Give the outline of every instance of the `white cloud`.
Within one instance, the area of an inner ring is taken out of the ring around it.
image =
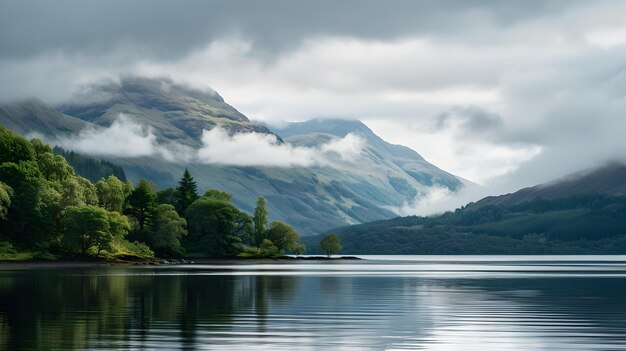
[[[316,165],[324,165],[329,163],[333,155],[337,155],[345,161],[353,160],[361,151],[365,145],[364,141],[358,136],[350,134],[343,138],[338,138],[316,147],[301,147],[279,142],[275,135],[254,132],[246,133],[238,133],[231,135],[223,128],[217,127],[210,130],[204,130],[201,140],[203,145],[197,152],[197,160],[204,163],[241,166],[308,167]]]
[[[351,133],[342,138],[336,138],[314,147],[301,147],[279,142],[275,135],[255,132],[229,134],[227,130],[218,126],[210,130],[204,130],[201,139],[202,147],[195,149],[185,145],[173,143],[164,144],[159,142],[152,129],[134,122],[131,117],[122,114],[108,127],[87,128],[72,136],[47,141],[52,144],[60,146],[66,149],[91,155],[124,158],[130,158],[150,156],[157,156],[171,162],[187,162],[194,161],[211,164],[242,166],[299,167],[308,167],[318,165],[328,165],[338,158],[344,162],[353,162],[366,145],[365,139]],[[39,135],[32,137],[46,138]]]
[[[142,126],[121,114],[108,128],[88,128],[81,131],[77,135],[62,139],[51,141],[55,144],[64,148],[75,151],[92,155],[111,156],[137,157],[154,155],[157,147],[156,137],[151,129]]]
[[[427,216],[434,215],[459,208],[467,204],[478,200],[490,194],[489,190],[485,188],[475,186],[475,185],[468,184],[456,192],[450,191],[447,187],[435,186],[431,187],[417,196],[411,201],[399,207],[388,208],[401,216],[416,215]]]

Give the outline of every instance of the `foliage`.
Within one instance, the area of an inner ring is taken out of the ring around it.
[[[127,196],[125,184],[116,177],[112,175],[104,179],[100,179],[96,184],[96,190],[98,198],[98,202],[100,206],[110,211],[114,211],[122,213],[124,204]]]
[[[165,189],[164,189],[157,192],[156,199],[156,203],[161,204],[167,204],[171,205],[175,207],[177,206],[178,198],[178,193],[176,189],[177,188],[170,187]]]
[[[72,206],[67,208],[64,216],[62,222],[65,229],[63,239],[64,247],[72,253],[79,253],[86,256],[88,250],[93,247],[97,247],[97,255],[101,250],[109,248],[113,238],[110,227],[108,211],[99,207],[91,206]]]
[[[129,206],[128,210],[128,214],[136,220],[137,224],[137,236],[143,240],[145,240],[145,236],[155,202],[156,196],[156,192],[152,184],[142,178],[137,184],[128,197],[127,200]]]
[[[3,223],[4,231],[14,240],[25,244],[34,243],[37,237],[48,228],[43,228],[44,220],[42,212],[42,193],[46,185],[36,164],[34,161],[23,161],[18,164],[7,162],[0,165],[0,180],[13,189],[13,195],[7,217],[7,221]]]
[[[179,214],[184,214],[188,207],[198,198],[197,187],[196,183],[190,173],[186,168],[181,179],[180,179],[178,187],[176,188],[178,197],[177,205],[177,209]]]
[[[35,159],[35,153],[33,147],[26,139],[9,130],[3,126],[0,126],[0,163],[6,163],[8,162],[17,164],[21,161],[30,161]]]
[[[197,199],[196,184],[186,169],[177,189],[170,188],[157,192],[149,181],[142,179],[134,187],[110,172],[100,177],[95,185],[90,180],[79,175],[65,158],[70,158],[75,163],[97,171],[89,174],[98,174],[104,169],[112,169],[109,164],[59,149],[53,149],[36,138],[30,141],[0,126],[0,226],[0,233],[4,241],[0,242],[0,258],[11,259],[54,258],[56,253],[74,255],[89,255],[110,258],[150,258],[155,256],[149,245],[161,256],[182,256],[185,252],[184,244],[194,252],[210,256],[232,256],[254,241],[252,218],[230,203],[231,195],[215,189],[207,191],[204,197]],[[191,236],[187,239],[186,220],[177,213],[174,206],[193,200],[186,213],[189,219]],[[129,242],[126,238],[132,227],[133,238],[141,241]],[[297,245],[293,245],[293,250],[300,250]]]
[[[286,251],[294,251],[294,249],[299,251],[302,249],[296,245],[300,244],[299,243],[299,236],[297,232],[290,226],[280,221],[273,221],[270,225],[267,231],[267,238],[278,250],[280,254]]]
[[[249,237],[250,225],[250,221],[249,216],[242,212],[229,202],[212,198],[201,197],[201,198],[193,202],[186,212],[186,216],[188,226],[189,234],[187,239],[188,251],[192,250],[211,257],[232,256],[237,254],[244,238]]]
[[[281,253],[280,249],[273,244],[270,240],[266,239],[264,239],[261,243],[259,247],[258,254],[261,257],[277,257],[281,255]]]
[[[224,201],[229,202],[231,201],[232,195],[231,194],[214,189],[208,189],[202,197],[211,198]]]
[[[13,190],[7,185],[1,182],[0,183],[0,220],[6,219],[9,207],[10,207],[11,203],[11,197],[13,194]]]
[[[168,204],[161,204],[155,208],[151,228],[149,243],[156,253],[166,257],[170,256],[179,257],[184,254],[184,250],[181,245],[180,240],[187,235],[186,222],[184,218],[179,217],[174,207]]]
[[[473,204],[439,216],[425,217],[410,216],[336,229],[346,252],[362,254],[529,254],[626,253],[618,250],[625,246],[607,244],[626,233],[626,197],[597,194],[580,194],[551,200],[539,198],[509,206]],[[308,243],[321,238],[306,238]]]
[[[253,219],[254,227],[255,243],[258,248],[260,245],[265,238],[265,233],[268,222],[268,216],[267,203],[264,197],[262,196],[258,198],[256,207],[254,213]]]
[[[325,254],[329,257],[336,254],[340,252],[342,248],[340,238],[335,234],[328,234],[321,239],[319,243],[319,250]]]
[[[96,159],[71,151],[67,151],[59,147],[54,147],[53,153],[65,159],[70,166],[74,169],[75,173],[90,180],[92,182],[96,182],[101,179],[106,178],[112,175],[124,182],[127,180],[124,170],[121,166],[105,160]]]

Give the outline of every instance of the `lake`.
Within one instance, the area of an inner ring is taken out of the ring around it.
[[[626,256],[363,256],[363,261],[329,261],[267,262],[243,261],[199,262],[191,265],[81,268],[0,266],[0,349],[7,350],[493,350],[626,350]]]

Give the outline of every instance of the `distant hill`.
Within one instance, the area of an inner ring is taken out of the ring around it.
[[[338,228],[331,231],[340,234],[346,253],[378,254],[626,254],[626,165],[613,164],[603,167],[581,172],[541,185],[498,197],[489,197],[456,210],[439,216],[429,217],[410,216]],[[321,236],[308,238],[305,242],[312,249]]]
[[[284,128],[272,131],[267,127],[253,122],[227,103],[213,90],[197,90],[170,80],[135,77],[123,77],[118,81],[104,82],[88,87],[78,96],[54,109],[34,99],[0,107],[0,122],[11,121],[8,127],[24,135],[36,132],[53,138],[77,132],[86,127],[97,129],[109,126],[121,114],[141,125],[151,127],[159,142],[165,144],[177,144],[195,148],[200,147],[202,131],[211,129],[218,125],[232,133],[257,132],[276,136],[279,143],[287,143],[293,146],[319,146],[350,134],[364,140],[363,150],[351,162],[347,162],[338,155],[324,164],[311,167],[271,167],[227,166],[180,160],[173,163],[156,156],[131,158],[124,155],[110,156],[105,159],[122,167],[129,181],[135,182],[144,177],[152,180],[162,188],[176,185],[185,167],[189,168],[201,192],[213,187],[233,194],[233,203],[245,211],[252,212],[258,196],[265,196],[268,201],[271,219],[284,220],[294,225],[302,235],[313,235],[335,227],[395,217],[394,210],[424,194],[430,186],[442,186],[454,191],[464,186],[457,178],[429,163],[412,149],[388,143],[376,135],[361,122],[329,119],[290,124]]]
[[[495,196],[484,198],[471,206],[499,205],[512,205],[532,200],[536,198],[551,199],[561,198],[578,194],[589,194],[626,195],[626,165],[618,163],[614,163],[602,167],[584,170],[544,184],[522,189],[513,193],[500,196]]]

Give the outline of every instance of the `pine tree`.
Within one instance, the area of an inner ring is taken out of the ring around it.
[[[184,216],[187,209],[195,200],[199,198],[197,191],[197,185],[190,173],[186,168],[183,175],[179,182],[179,186],[176,188],[178,197],[177,202],[177,210],[180,216]]]
[[[148,225],[153,207],[155,206],[156,192],[151,183],[144,179],[141,179],[137,184],[135,188],[128,197],[127,200],[130,207],[128,212],[130,216],[136,219],[138,226],[139,236],[143,238],[145,234],[144,231]]]
[[[255,208],[253,220],[254,225],[255,241],[258,248],[265,238],[265,233],[268,222],[268,215],[267,204],[265,198],[261,196],[258,199],[256,208]]]

